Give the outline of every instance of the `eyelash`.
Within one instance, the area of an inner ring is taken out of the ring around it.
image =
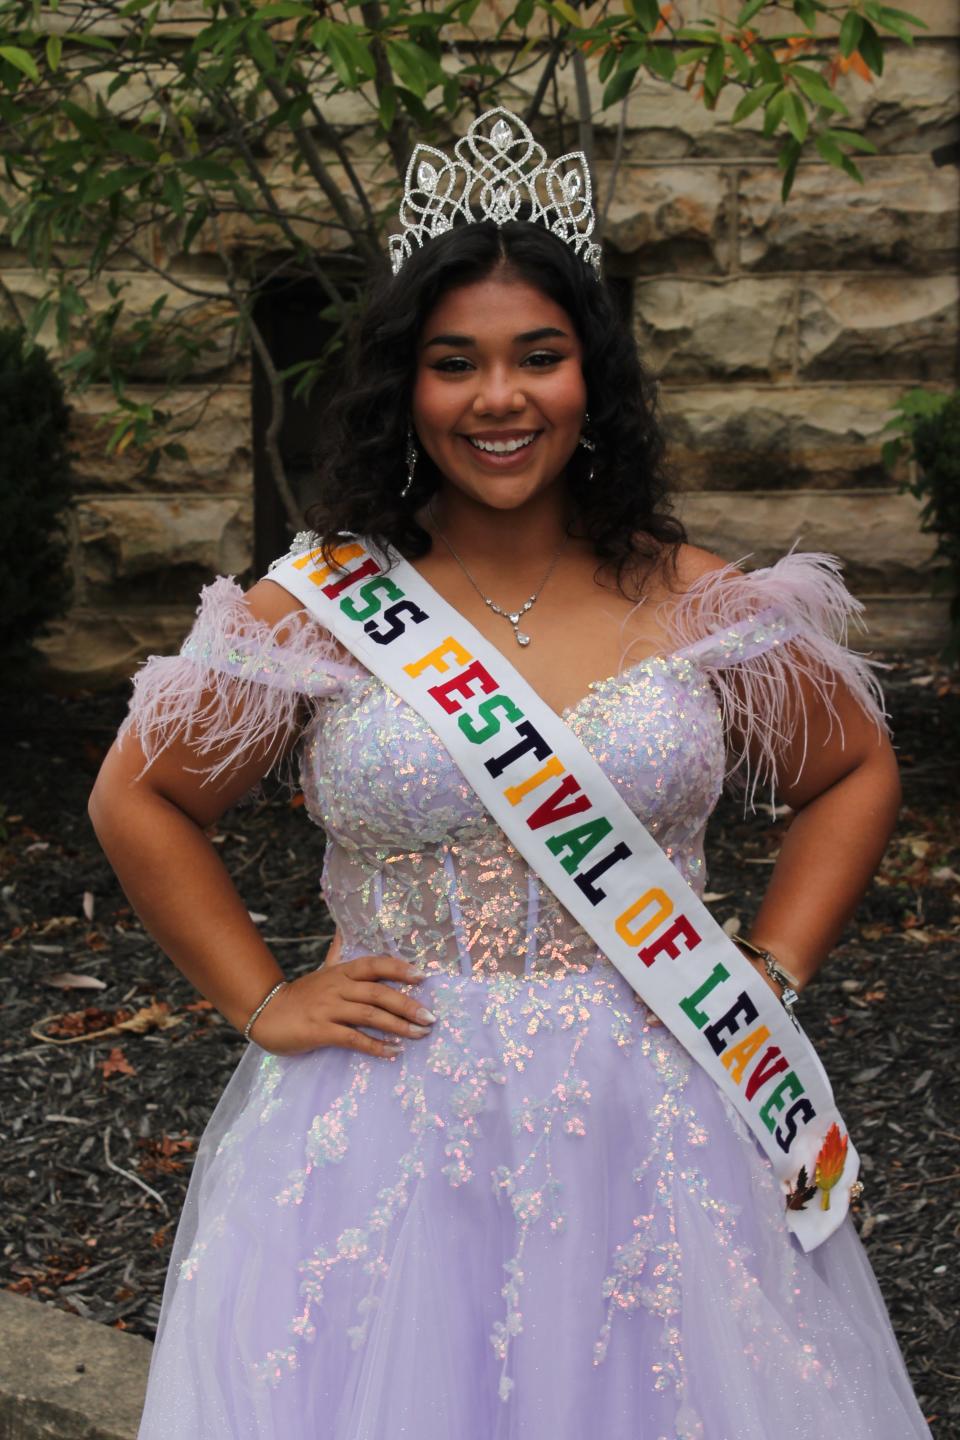
[[[454,374],[462,374],[471,363],[466,357],[450,356],[429,367],[441,373]],[[561,362],[565,357],[554,352],[544,351],[530,353],[526,358],[524,363],[534,360],[548,362],[544,364],[536,364],[531,368],[548,369]]]

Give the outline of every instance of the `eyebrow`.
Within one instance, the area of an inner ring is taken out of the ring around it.
[[[565,332],[555,327],[543,327],[538,329],[522,333],[514,337],[515,343],[527,344],[550,338],[569,338]],[[444,334],[432,338],[426,342],[424,348],[432,346],[446,346],[460,348],[474,347],[476,343],[474,337],[454,334]]]

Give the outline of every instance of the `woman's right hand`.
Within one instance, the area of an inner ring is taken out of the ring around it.
[[[396,1055],[401,1037],[423,1038],[434,1018],[413,995],[404,994],[384,981],[392,980],[404,984],[424,979],[424,972],[398,958],[380,955],[362,957],[326,966],[290,981],[266,1006],[252,1027],[250,1037],[260,1048],[277,1055],[296,1055],[324,1046],[335,1046],[382,1058]],[[358,1025],[381,1030],[398,1040],[380,1040],[361,1032]]]

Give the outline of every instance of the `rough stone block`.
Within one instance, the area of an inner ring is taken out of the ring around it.
[[[689,530],[690,540],[734,562],[749,555],[749,568],[771,564],[795,544],[804,551],[824,551],[837,555],[844,564],[847,582],[855,593],[925,595],[929,592],[929,569],[935,541],[919,529],[918,504],[912,497],[889,490],[850,492],[756,492],[745,494],[698,492],[682,494],[677,509]]]
[[[884,155],[909,152],[927,154],[934,148],[956,140],[960,126],[960,53],[954,41],[922,41],[911,47],[899,44],[887,48],[883,75],[866,82],[852,70],[837,79],[834,91],[848,107],[850,114],[838,118],[841,126],[866,134]]]
[[[811,277],[802,282],[799,303],[798,367],[801,375],[808,378],[849,377],[902,377],[920,381],[952,378],[957,372],[958,277],[951,275],[923,277],[825,276]]]
[[[0,1290],[0,1434],[13,1440],[135,1440],[144,1398],[151,1348],[148,1340]]]
[[[138,497],[82,497],[75,507],[81,554],[82,576],[86,594],[109,591],[116,597],[144,604],[184,602],[195,596],[197,589],[215,573],[240,574],[250,565],[252,533],[250,502],[246,497],[215,498],[155,495]]]
[[[617,174],[613,199],[607,215],[605,238],[618,253],[633,257],[632,271],[643,273],[673,271],[723,272],[730,267],[730,238],[724,203],[727,192],[727,177],[720,167],[693,165],[638,165],[632,162],[622,166]],[[605,202],[612,166],[606,161],[597,165],[597,190],[600,204]]]
[[[791,359],[794,285],[792,280],[739,278],[722,283],[689,279],[660,279],[639,281],[635,288],[635,329],[641,352],[647,366],[670,381],[711,378],[760,377],[774,379],[788,372]]]
[[[182,444],[188,455],[184,462],[162,456],[158,468],[148,482],[152,490],[247,494],[252,490],[250,386],[232,384],[209,389],[198,386],[180,386],[172,397],[160,398],[160,392],[143,387],[128,389],[128,398],[135,403],[154,403],[175,417],[175,423],[194,426],[180,435],[171,430],[168,437]],[[73,396],[70,439],[72,464],[78,492],[141,492],[143,458],[129,448],[121,454],[107,454],[105,448],[111,427],[99,422],[114,407],[113,391],[104,386],[95,386],[80,395]]]
[[[888,474],[881,461],[881,446],[890,435],[881,433],[903,386],[821,384],[808,386],[725,386],[661,388],[661,407],[678,485],[691,490],[851,489],[860,486],[876,488],[902,476]]]
[[[739,265],[749,270],[865,269],[876,266],[903,268],[911,273],[954,270],[960,245],[960,204],[955,167],[936,167],[928,157],[860,157],[864,186],[826,164],[801,164],[787,204],[780,200],[782,173],[774,166],[741,170],[738,191]]]
[[[103,688],[120,684],[131,677],[141,662],[153,654],[171,654],[177,651],[193,620],[196,605],[93,608],[78,606],[49,627],[49,634],[35,645],[42,657],[49,678],[53,683],[70,689],[78,687]]]

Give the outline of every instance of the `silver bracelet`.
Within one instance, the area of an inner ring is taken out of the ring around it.
[[[273,987],[255,1009],[246,1023],[243,1032],[244,1039],[249,1040],[252,1027],[258,1017],[269,1002],[288,982],[284,978]]]
[[[784,969],[773,954],[741,936],[732,937],[735,944],[763,961],[765,973],[781,987],[781,1001],[792,1019],[792,1007],[797,1004],[799,997],[796,987],[798,981]]]

